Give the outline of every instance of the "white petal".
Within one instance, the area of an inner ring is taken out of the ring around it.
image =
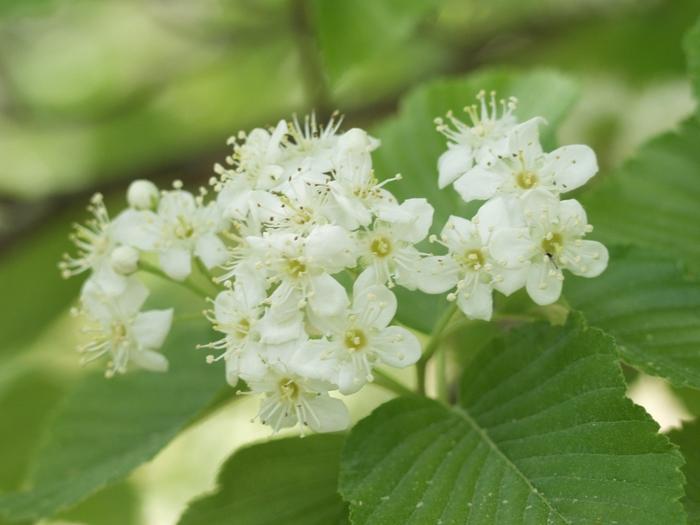
[[[110,234],[115,241],[145,251],[150,251],[154,250],[159,238],[158,232],[162,230],[161,221],[160,217],[151,211],[139,211],[131,209],[127,209],[121,213],[114,219],[110,228]]]
[[[489,199],[494,196],[506,178],[501,172],[485,168],[481,166],[476,166],[471,169],[454,183],[455,188],[465,202],[470,202],[474,200],[484,200]]]
[[[451,289],[456,285],[458,278],[458,266],[452,257],[446,256],[428,256],[421,259],[419,271],[421,276],[418,283],[418,288],[425,293],[432,294],[438,294],[443,293]]]
[[[127,282],[123,292],[116,299],[117,306],[122,315],[127,316],[131,316],[137,313],[141,308],[145,302],[149,294],[149,290],[135,277],[127,278]]]
[[[479,319],[487,321],[491,319],[493,310],[492,287],[488,284],[476,281],[471,283],[458,292],[457,303],[459,307],[465,315],[471,319]]]
[[[506,296],[510,295],[521,288],[525,286],[529,270],[529,266],[522,266],[521,268],[509,269],[497,267],[494,271],[494,273],[497,277],[496,281],[492,284],[493,288],[497,290]]]
[[[448,150],[441,155],[438,160],[438,170],[439,174],[438,185],[440,189],[444,188],[466,173],[472,166],[474,161],[472,151],[468,146],[462,145],[451,145]]]
[[[325,395],[321,395],[307,401],[315,417],[310,417],[307,422],[310,428],[316,432],[333,432],[345,430],[350,425],[350,417],[346,406],[341,400]]]
[[[534,251],[535,245],[528,234],[528,230],[524,228],[504,228],[493,233],[488,246],[490,254],[497,263],[507,268],[515,268],[522,267],[525,262],[530,259]]]
[[[539,139],[539,126],[545,122],[543,118],[539,117],[535,117],[516,126],[510,131],[508,136],[509,144],[509,149],[511,153],[515,153],[522,152],[525,159],[529,161],[536,158],[542,154],[542,150]]]
[[[176,190],[163,192],[158,207],[158,214],[164,219],[170,222],[176,222],[179,217],[192,217],[197,209],[195,198],[190,192],[182,190]]]
[[[90,279],[99,286],[103,293],[113,296],[117,296],[123,293],[127,285],[127,277],[117,273],[114,269],[110,259],[106,259],[99,267],[95,269]]]
[[[342,227],[334,225],[323,225],[315,228],[309,235],[306,241],[306,255],[310,258],[313,265],[321,268],[330,273],[335,273],[349,267],[354,267],[356,260],[356,245],[350,233]]]
[[[478,237],[478,231],[475,224],[469,220],[458,216],[451,215],[448,219],[441,232],[441,240],[453,251],[459,251],[470,248],[480,248],[482,243]]]
[[[340,393],[344,395],[351,395],[359,391],[367,382],[366,373],[354,365],[352,361],[346,361],[340,365],[340,367],[337,373],[337,378],[336,382]]]
[[[578,244],[566,250],[567,258],[566,268],[574,274],[577,275],[591,278],[600,275],[607,267],[609,256],[607,248],[599,242],[590,240],[580,240]],[[577,261],[576,257],[580,257]]]
[[[142,349],[157,349],[162,346],[170,330],[173,317],[173,309],[165,310],[152,310],[140,313],[135,319],[131,327],[134,337]]]
[[[362,322],[368,322],[372,327],[380,329],[385,328],[391,321],[394,317],[397,309],[397,301],[395,296],[386,286],[380,285],[375,285],[367,287],[361,287],[355,286],[353,292],[353,312],[357,314]]]
[[[560,201],[559,212],[559,216],[563,229],[569,234],[576,237],[581,237],[586,233],[587,221],[587,215],[584,208],[577,200],[571,199]]]
[[[486,243],[494,231],[502,228],[511,227],[524,226],[524,219],[520,208],[519,199],[508,199],[501,197],[497,197],[488,201],[481,206],[475,216],[472,222],[477,226],[482,241]]]
[[[130,358],[131,361],[138,366],[143,369],[155,372],[167,372],[169,365],[167,358],[163,355],[154,351],[145,349],[147,350],[136,350],[131,353]]]
[[[598,172],[598,166],[596,156],[594,151],[589,147],[585,145],[568,145],[559,148],[547,154],[543,171],[553,178],[555,183],[561,192],[566,192],[578,188],[584,184]]]
[[[191,259],[190,254],[187,250],[175,248],[172,248],[161,253],[159,259],[161,267],[168,276],[179,281],[184,280],[191,273]]]
[[[421,347],[420,343],[414,334],[404,328],[396,326],[390,326],[381,332],[372,343],[372,348],[377,354],[383,363],[394,367],[401,368],[409,366],[416,363],[420,357],[421,353]]]
[[[396,210],[397,212],[393,220],[381,217],[384,220],[390,220],[394,223],[392,226],[392,230],[399,239],[412,243],[417,243],[423,240],[427,236],[432,224],[434,209],[424,198],[414,198],[405,200]]]
[[[228,256],[225,244],[223,242],[217,235],[212,233],[203,235],[197,239],[195,250],[195,254],[204,264],[206,268],[210,269],[225,262]]]
[[[334,316],[342,313],[349,303],[345,289],[336,279],[327,274],[321,274],[310,279],[311,289],[311,293],[308,298],[308,302],[310,309],[321,316]]]
[[[551,304],[557,301],[561,294],[563,279],[561,276],[561,272],[556,270],[550,262],[541,261],[532,264],[529,270],[526,286],[527,292],[534,302],[540,305],[546,305]]]

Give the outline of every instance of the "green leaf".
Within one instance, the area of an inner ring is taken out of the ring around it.
[[[582,311],[591,325],[602,329],[615,337],[620,354],[627,363],[647,373],[663,377],[677,386],[700,388],[700,283],[689,280],[685,277],[682,266],[673,260],[639,248],[616,248],[611,250],[610,263],[605,272],[595,279],[567,278],[563,293],[572,307]]]
[[[0,355],[7,357],[21,349],[42,333],[42,329],[59,314],[64,311],[69,303],[77,294],[80,287],[79,279],[65,280],[61,278],[57,266],[62,254],[70,249],[68,238],[72,222],[79,216],[73,210],[52,218],[49,224],[12,245],[3,254],[0,264],[0,312],[0,332],[3,336],[0,345]],[[31,291],[41,291],[40,298]]]
[[[434,119],[452,109],[458,114],[464,106],[473,103],[479,90],[496,90],[501,97],[516,96],[519,100],[517,115],[522,121],[537,115],[544,116],[549,123],[543,139],[551,144],[556,127],[576,99],[577,91],[575,83],[567,77],[553,71],[536,71],[529,74],[498,70],[483,72],[463,77],[439,80],[427,84],[410,93],[402,102],[398,114],[371,131],[383,144],[373,155],[375,170],[380,178],[386,178],[401,172],[403,180],[390,186],[391,191],[401,200],[413,197],[425,197],[435,208],[433,231],[439,232],[451,214],[469,217],[475,212],[474,206],[467,206],[452,188],[438,189],[437,159],[446,149],[446,139],[435,130]],[[416,291],[409,294],[399,290],[399,316],[402,322],[428,333],[446,305],[445,297],[420,295],[420,300],[416,300]]]
[[[682,125],[680,131],[664,134],[644,145],[638,155],[623,165],[618,171],[603,178],[592,192],[583,195],[581,199],[587,210],[589,222],[595,226],[594,234],[597,239],[610,244],[635,244],[685,261],[691,270],[700,271],[700,207],[697,202],[700,191],[700,150],[697,146],[700,141],[700,123],[690,119]]]
[[[325,434],[302,438],[294,437],[253,445],[236,452],[223,466],[218,479],[218,488],[215,492],[193,502],[179,521],[179,525],[267,525],[273,523],[283,523],[287,525],[325,525],[346,523],[346,507],[336,490],[340,456],[344,435]]]
[[[685,423],[681,430],[675,430],[669,433],[669,437],[680,449],[686,461],[683,470],[686,480],[686,493],[683,502],[687,512],[689,525],[696,525],[700,524],[700,447],[697,446],[700,442],[700,422]]]
[[[518,330],[482,351],[463,377],[460,404],[452,409],[428,399],[399,398],[382,406],[355,427],[348,438],[341,463],[340,492],[351,505],[351,518],[354,525],[375,524],[469,523],[480,524],[577,524],[610,523],[665,525],[686,523],[680,500],[682,493],[681,456],[658,431],[658,425],[642,410],[625,397],[625,387],[612,340],[599,331],[585,327],[578,316],[565,327],[554,328],[544,324],[531,325]]]
[[[400,54],[402,45],[408,43],[422,19],[440,4],[440,0],[387,0],[380,2],[372,0],[356,0],[352,2],[339,2],[332,0],[314,0],[312,4],[317,38],[328,75],[333,82],[340,80],[349,69],[369,62],[387,58],[393,53]]]
[[[700,99],[700,20],[699,18],[692,28],[687,33],[684,40],[684,46],[687,57],[689,75],[692,81],[696,98]]]
[[[12,519],[34,519],[51,515],[80,501],[102,488],[124,478],[136,467],[151,459],[179,432],[195,419],[212,401],[222,388],[224,372],[217,367],[206,365],[202,354],[195,350],[195,344],[210,340],[210,328],[203,322],[177,322],[163,348],[170,361],[170,371],[164,374],[135,372],[109,381],[97,374],[89,375],[69,394],[53,420],[37,458],[30,488],[27,492],[12,493],[0,496],[0,515]]]

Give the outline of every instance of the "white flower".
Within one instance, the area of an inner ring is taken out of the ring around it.
[[[129,186],[127,192],[127,201],[130,207],[139,210],[152,210],[156,208],[159,200],[159,192],[155,184],[150,181],[141,179],[132,182]]]
[[[92,279],[98,282],[101,287],[111,294],[118,294],[122,292],[127,284],[124,274],[131,273],[120,263],[124,262],[118,253],[114,259],[113,252],[124,244],[131,241],[135,229],[140,226],[131,213],[125,212],[119,215],[115,220],[111,221],[101,194],[95,194],[88,209],[93,217],[84,224],[75,224],[73,234],[69,237],[78,249],[77,256],[71,257],[65,253],[63,259],[59,264],[62,276],[66,278],[88,271],[92,272]]]
[[[110,258],[112,267],[116,273],[123,275],[129,275],[137,271],[140,254],[136,249],[130,246],[123,245],[115,248],[112,252]]]
[[[421,353],[420,343],[413,334],[404,328],[396,326],[389,326],[396,312],[397,304],[394,294],[384,286],[378,285],[365,286],[360,281],[356,281],[353,294],[353,305],[341,316],[326,320],[326,329],[325,338],[308,344],[310,355],[305,367],[308,375],[312,377],[316,374],[326,377],[337,386],[342,394],[351,394],[356,392],[367,382],[373,380],[372,371],[379,363],[401,368],[414,364],[419,358]]]
[[[258,238],[247,238],[253,251],[258,253],[264,267],[267,271],[270,283],[278,285],[269,300],[272,305],[286,303],[293,296],[301,307],[307,305],[315,313],[322,316],[332,316],[343,310],[348,303],[345,291],[341,284],[330,275],[355,265],[356,255],[355,243],[349,233],[339,226],[327,225],[314,229],[307,237],[285,232],[274,233]]]
[[[520,196],[536,188],[545,189],[556,195],[578,188],[587,182],[598,170],[596,155],[590,147],[583,145],[575,145],[563,146],[549,153],[544,153],[539,141],[538,127],[543,119],[536,117],[515,127],[507,136],[508,144],[506,152],[501,152],[471,169],[454,183],[454,187],[465,201],[484,200],[499,196]]]
[[[259,411],[257,416],[263,424],[270,425],[275,433],[282,429],[299,424],[303,433],[306,426],[317,432],[331,432],[345,430],[350,422],[348,410],[342,401],[327,395],[332,386],[325,382],[308,378],[298,372],[297,365],[293,357],[284,362],[277,362],[269,367],[266,374],[262,377],[249,380],[247,384],[253,393],[263,394]]]
[[[585,211],[579,202],[573,199],[561,201],[545,191],[539,190],[531,193],[523,202],[524,215],[529,227],[526,234],[516,231],[502,231],[495,234],[491,244],[491,248],[497,259],[512,261],[525,257],[529,263],[527,267],[526,288],[529,295],[537,304],[546,305],[555,302],[560,296],[564,277],[562,271],[567,268],[573,274],[585,277],[596,277],[606,268],[608,261],[608,251],[600,242],[582,239],[593,228],[588,223]],[[512,250],[514,245],[529,245],[525,256]]]
[[[442,231],[440,240],[449,250],[447,258],[454,262],[451,266],[446,264],[445,270],[454,273],[457,289],[449,298],[456,300],[459,307],[468,318],[490,320],[493,310],[492,291],[495,289],[507,295],[522,287],[525,283],[526,273],[524,261],[517,264],[508,264],[493,257],[490,248],[490,242],[493,235],[502,231],[522,234],[526,229],[513,227],[516,220],[504,199],[495,199],[484,204],[471,221],[451,215]],[[531,246],[527,243],[513,243],[509,248],[511,260],[521,260]]]
[[[314,113],[306,116],[301,123],[296,116],[288,125],[289,140],[285,143],[283,155],[284,163],[287,173],[296,175],[307,181],[316,182],[323,180],[324,174],[331,169],[331,158],[335,152],[338,139],[337,132],[343,119],[336,119],[334,114],[326,125],[318,124]]]
[[[474,164],[479,163],[488,155],[500,154],[504,151],[506,144],[506,135],[516,124],[516,119],[513,113],[518,102],[514,97],[496,102],[495,92],[491,92],[489,101],[487,103],[485,92],[481,91],[477,96],[480,106],[472,105],[464,108],[471,120],[471,124],[467,124],[454,117],[451,111],[447,113],[448,125],[440,118],[436,119],[437,130],[448,138],[448,150],[442,154],[438,161],[439,181],[439,187],[443,188],[452,183],[467,172]]]
[[[79,348],[80,352],[85,354],[82,360],[85,364],[106,355],[110,357],[106,376],[110,377],[117,373],[126,373],[128,362],[148,370],[162,372],[168,369],[168,361],[163,355],[155,351],[161,347],[170,329],[173,313],[172,309],[141,312],[140,310],[148,295],[148,291],[136,278],[129,278],[122,294],[115,296],[109,294],[95,281],[89,280],[85,283],[81,296],[82,312],[87,318],[88,322],[83,331],[91,339]]]
[[[226,363],[226,380],[232,386],[237,385],[240,376],[244,379],[251,376],[258,376],[265,373],[266,367],[261,356],[263,350],[258,324],[264,312],[263,301],[265,296],[256,292],[256,287],[247,287],[243,281],[234,288],[220,292],[215,299],[213,311],[206,313],[215,330],[225,334],[223,338],[200,347],[214,349],[222,352],[217,358],[211,355],[206,358],[210,363],[223,358]]]
[[[428,274],[423,273],[423,255],[414,245],[426,238],[432,221],[433,207],[424,199],[408,199],[400,205],[390,206],[383,210],[371,230],[363,232],[360,237],[360,254],[362,262],[366,267],[360,278],[376,284],[398,284],[409,289],[421,289],[430,294],[435,285]],[[443,287],[439,282],[437,288]],[[433,274],[432,278],[440,278]]]
[[[255,201],[254,196],[259,191],[274,188],[286,180],[285,169],[281,164],[283,151],[282,145],[288,130],[286,122],[282,119],[272,132],[261,128],[255,128],[249,135],[240,134],[238,138],[244,141],[238,144],[237,137],[233,137],[228,141],[234,148],[233,155],[226,160],[231,169],[217,164],[214,169],[222,179],[214,185],[218,192],[217,205],[225,218],[245,219],[250,209],[251,203]]]
[[[176,190],[163,192],[158,207],[157,214],[150,213],[146,227],[150,233],[151,245],[145,244],[143,248],[158,252],[161,267],[166,274],[176,280],[184,280],[191,272],[191,260],[193,254],[200,259],[206,268],[210,269],[223,263],[228,256],[226,246],[217,234],[222,228],[222,222],[219,211],[215,203],[203,204],[201,197],[196,198],[189,192],[179,189],[181,184],[175,183]]]

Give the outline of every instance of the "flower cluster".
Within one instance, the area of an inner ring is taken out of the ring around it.
[[[544,151],[540,142],[539,127],[546,122],[539,116],[519,124],[514,113],[517,103],[515,98],[497,101],[493,92],[488,99],[483,91],[476,96],[480,104],[464,108],[472,122],[464,123],[448,112],[447,120],[436,118],[437,130],[448,138],[448,148],[438,160],[439,186],[443,188],[451,184],[465,202],[486,201],[471,220],[451,215],[438,240],[448,249],[440,271],[452,278],[448,299],[457,301],[459,308],[470,318],[490,320],[493,308],[492,293],[495,289],[506,296],[523,287],[536,304],[545,305],[555,302],[560,297],[565,270],[582,277],[596,277],[607,267],[608,252],[600,242],[583,239],[592,229],[582,205],[574,199],[561,200],[560,196],[585,184],[598,170],[595,153],[586,145],[567,145],[550,152]]]
[[[82,293],[82,310],[90,319],[90,342],[82,349],[94,358],[110,354],[109,375],[126,371],[128,363],[154,370],[167,369],[165,357],[155,351],[161,346],[172,321],[172,310],[140,312],[148,292],[135,273],[142,269],[188,284],[194,271],[221,285],[205,314],[221,338],[199,346],[209,350],[208,362],[224,361],[226,381],[235,387],[241,379],[263,398],[258,418],[275,430],[299,424],[320,432],[344,429],[350,421],[344,402],[328,393],[352,394],[374,379],[377,366],[405,367],[414,364],[420,356],[420,343],[408,329],[391,325],[397,309],[394,285],[432,293],[445,291],[445,277],[439,270],[443,258],[420,252],[415,245],[427,238],[434,210],[423,198],[399,202],[384,185],[400,176],[379,183],[372,168],[371,153],[380,143],[359,128],[340,133],[337,119],[322,127],[311,116],[302,121],[281,121],[273,128],[241,133],[229,141],[233,151],[210,182],[213,192],[203,189],[195,196],[176,182],[172,190],[160,191],[149,181],[135,181],[126,193],[129,207],[111,221],[100,196],[95,198],[91,207],[95,220],[76,227],[77,257],[66,257],[61,266],[65,276],[91,271]]]

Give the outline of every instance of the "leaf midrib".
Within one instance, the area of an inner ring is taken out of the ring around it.
[[[557,516],[565,523],[571,525],[571,522],[564,517],[553,505],[531,482],[526,476],[495,443],[488,434],[469,414],[465,408],[456,406],[452,408],[452,412],[465,421],[471,427],[496,455],[502,459],[507,466],[511,468],[516,475],[523,480],[526,485],[542,502],[549,510]]]

